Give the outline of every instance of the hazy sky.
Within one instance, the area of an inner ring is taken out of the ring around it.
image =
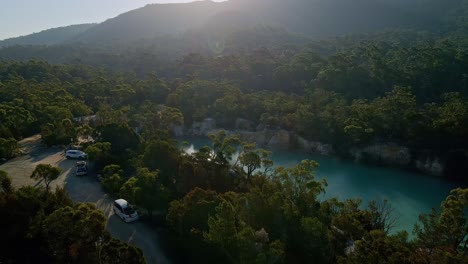
[[[122,13],[133,9],[138,8],[150,3],[166,3],[191,2],[195,0],[0,0],[0,40],[7,38],[28,34],[51,28],[75,24],[101,22]]]

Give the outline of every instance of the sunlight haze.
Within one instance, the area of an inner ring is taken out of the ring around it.
[[[0,235],[0,263],[85,263],[176,264],[180,263],[285,264],[307,263],[322,264],[376,263],[381,264],[468,263],[468,0],[0,0]]]
[[[48,29],[76,24],[93,23],[99,23],[116,16],[122,13],[154,3],[178,3],[193,2],[193,0],[65,0],[44,0],[40,1],[34,0],[3,0],[0,6],[0,40],[29,34]],[[218,0],[216,2],[222,2]]]

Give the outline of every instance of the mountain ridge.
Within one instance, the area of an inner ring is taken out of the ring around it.
[[[248,26],[254,27],[260,25],[272,26],[276,28],[283,28],[291,32],[303,34],[316,38],[330,37],[355,33],[365,33],[395,28],[419,28],[428,21],[427,17],[390,5],[386,1],[362,0],[356,0],[351,3],[345,0],[291,0],[286,2],[277,0],[266,1],[262,0],[231,0],[226,2],[198,1],[187,3],[157,4],[149,4],[143,7],[123,13],[98,24],[84,24],[89,27],[76,31],[83,25],[76,25],[57,29],[71,31],[47,41],[49,34],[56,29],[52,29],[26,36],[10,39],[0,42],[0,46],[13,45],[42,45],[65,44],[128,43],[144,39],[153,39],[161,36],[182,34],[190,30],[207,31],[215,34],[242,29]]]
[[[179,34],[192,29],[207,28],[211,30],[223,31],[227,28],[244,28],[247,22],[254,26],[261,24],[285,29],[295,33],[301,33],[318,38],[354,33],[369,32],[398,27],[416,27],[419,22],[414,15],[382,3],[369,0],[359,0],[351,2],[343,0],[314,0],[310,1],[298,0],[291,0],[287,2],[275,0],[270,1],[258,0],[232,0],[225,2],[199,1],[181,4],[151,4],[139,9],[133,10],[112,18],[81,34],[74,41],[89,43],[95,42],[130,41],[152,38],[168,34]],[[225,14],[236,14],[227,18]]]
[[[91,28],[97,25],[96,23],[88,23],[84,24],[80,24],[54,28],[43,30],[42,31],[26,35],[0,40],[0,47],[4,47],[16,45],[51,45],[58,44],[62,43],[75,36],[82,33]]]
[[[68,42],[82,42],[86,43],[93,42],[104,42],[137,40],[141,38],[150,39],[161,35],[182,33],[185,31],[202,24],[201,19],[205,16],[214,15],[218,10],[216,5],[221,3],[209,1],[196,1],[189,3],[153,4],[149,4],[143,7],[126,12],[102,22],[95,27],[73,38]],[[178,20],[183,23],[177,23],[174,21],[168,22],[172,18]],[[187,15],[189,12],[193,17],[191,20]],[[123,32],[127,36],[121,37]],[[215,7],[214,11],[209,8]]]

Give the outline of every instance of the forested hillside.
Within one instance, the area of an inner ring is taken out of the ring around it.
[[[84,24],[80,25],[75,25],[64,27],[50,29],[46,30],[36,33],[25,36],[23,36],[7,39],[0,41],[0,48],[5,47],[17,45],[51,45],[60,44],[70,40],[94,26],[96,24]]]
[[[351,34],[375,32],[392,29],[407,29],[429,31],[443,36],[450,32],[464,34],[466,26],[464,19],[468,4],[463,0],[414,0],[410,1],[364,0],[354,1],[336,0],[328,1],[322,0],[306,1],[302,0],[282,1],[276,0],[272,1],[258,0],[249,1],[241,0],[232,0],[219,3],[207,1],[179,4],[154,4],[122,14],[98,24],[77,25],[47,30],[30,35],[1,41],[0,46],[25,45],[78,44],[95,46],[131,44],[145,40],[174,37],[191,32],[208,36],[223,37],[242,30],[264,26],[277,28],[291,32],[303,34],[315,39]]]
[[[199,122],[206,118],[215,118],[220,126],[227,129],[233,128],[236,118],[246,119],[257,125],[261,124],[272,129],[285,129],[309,140],[333,145],[343,157],[348,157],[350,149],[375,144],[392,142],[408,147],[418,155],[435,155],[444,160],[450,159],[451,151],[468,147],[467,77],[468,67],[467,61],[468,53],[460,49],[454,41],[448,40],[420,41],[417,36],[412,39],[402,38],[406,44],[394,37],[394,42],[376,41],[352,41],[345,39],[313,43],[304,47],[253,49],[247,53],[235,52],[225,56],[191,53],[174,60],[168,58],[160,59],[141,50],[119,56],[86,54],[78,58],[83,62],[111,69],[115,72],[130,71],[134,73],[130,83],[124,86],[129,98],[119,99],[126,102],[135,96],[136,84],[151,74],[163,80],[168,89],[158,103],[179,109],[183,115],[185,128],[189,129],[194,121]],[[97,112],[96,99],[112,95],[110,91],[89,89],[80,93],[88,99],[86,104],[93,107],[92,111],[78,102],[72,104],[60,99],[56,102],[67,105],[68,110],[60,111],[60,116],[69,113],[67,118]],[[451,165],[449,177],[464,181],[465,157]],[[20,66],[20,71],[32,66],[28,64],[11,64],[3,70],[3,87],[11,86],[11,68]],[[53,94],[52,87],[63,88],[63,84],[48,85],[48,94]],[[15,95],[5,95],[3,100],[12,100]],[[112,106],[115,111],[127,104]],[[20,92],[14,84],[10,91]],[[67,73],[63,76],[74,76],[76,81],[76,74]],[[36,112],[42,109],[36,107],[29,110]],[[97,90],[105,93],[96,95]],[[69,136],[63,135],[64,141]],[[38,127],[32,123],[31,127]]]
[[[354,1],[336,0],[328,1],[322,0],[306,1],[302,0],[282,1],[276,0],[272,1],[258,0],[249,1],[241,0],[232,0],[218,3],[209,1],[200,1],[192,3],[176,4],[155,4],[125,13],[94,26],[88,25],[80,25],[46,31],[28,36],[5,41],[0,46],[5,46],[14,44],[25,45],[76,43],[91,45],[132,43],[132,42],[182,34],[188,31],[205,32],[216,35],[231,33],[245,28],[261,26],[270,26],[283,29],[295,33],[300,33],[316,39],[353,33],[364,33],[396,28],[400,28],[424,30],[439,30],[433,26],[434,22],[441,23],[444,17],[459,12],[460,0],[454,0],[442,8],[434,3],[426,3],[423,8],[414,8],[423,4],[409,5],[397,5],[384,1],[364,0]],[[438,13],[431,12],[434,8]]]
[[[375,201],[363,206],[359,199],[339,200],[335,198],[324,200],[318,197],[326,190],[326,182],[315,179],[316,161],[304,161],[292,168],[274,167],[268,152],[223,131],[209,136],[213,143],[190,155],[182,153],[170,135],[173,127],[215,114],[228,128],[233,117],[247,116],[269,126],[282,126],[294,129],[308,137],[357,144],[378,138],[411,140],[434,149],[460,145],[466,137],[466,121],[468,114],[468,102],[462,91],[447,93],[438,103],[420,104],[410,88],[398,87],[370,100],[350,100],[353,96],[343,96],[338,93],[307,85],[304,95],[275,91],[254,91],[240,82],[224,81],[202,74],[165,82],[153,75],[143,79],[130,74],[118,75],[82,66],[53,66],[44,62],[32,61],[27,63],[2,63],[0,67],[1,115],[1,137],[12,144],[1,144],[4,152],[7,145],[14,151],[16,138],[40,132],[46,145],[65,144],[71,138],[92,136],[97,140],[84,149],[103,176],[101,184],[112,195],[125,198],[147,213],[149,224],[167,227],[165,246],[178,253],[171,256],[177,261],[231,261],[237,263],[302,263],[311,259],[318,263],[390,263],[394,260],[404,263],[426,263],[434,259],[438,263],[464,263],[466,224],[466,189],[454,189],[438,210],[422,216],[414,231],[414,239],[408,239],[407,232],[391,233],[394,222],[391,205],[386,201]],[[102,214],[91,205],[73,204],[61,190],[52,193],[31,187],[13,190],[8,175],[1,173],[0,207],[8,217],[2,218],[5,238],[12,250],[0,257],[2,261],[23,261],[32,256],[45,261],[62,261],[82,259],[90,263],[100,263],[104,258],[111,263],[113,249],[125,250],[125,258],[142,261],[140,251],[110,238],[103,229]],[[299,80],[310,61],[320,59],[308,52],[294,57],[291,75]],[[69,244],[62,235],[63,221],[67,222],[66,231],[82,244],[74,251],[63,251]],[[76,122],[73,117],[95,113],[97,118],[87,124]],[[190,60],[189,69],[206,68],[195,62],[211,60]],[[445,146],[434,145],[436,139],[430,136],[446,137]],[[14,237],[6,231],[13,226],[22,233]],[[18,247],[30,245],[27,255],[18,253]],[[79,230],[95,229],[83,238]],[[35,218],[35,225],[26,225],[31,218]],[[253,65],[261,66],[257,56]],[[237,148],[240,152],[237,158],[233,156]],[[140,127],[138,134],[132,127]],[[429,99],[421,97],[421,103]],[[72,219],[80,219],[77,225]]]
[[[308,159],[289,167],[275,166],[271,151],[253,141],[260,133],[282,133],[293,139],[287,147],[297,150],[300,142],[327,147],[332,158],[353,160],[434,175],[457,186],[466,186],[468,178],[468,71],[467,0],[397,0],[232,0],[220,3],[208,1],[185,4],[155,4],[131,11],[97,25],[52,30],[16,40],[33,46],[16,45],[0,48],[0,158],[5,161],[20,155],[18,140],[39,133],[45,147],[65,145],[80,138],[93,139],[81,145],[100,180],[89,184],[100,184],[110,197],[123,198],[136,206],[145,223],[161,231],[164,249],[175,263],[418,263],[468,263],[468,188],[455,188],[434,210],[410,209],[424,211],[412,231],[395,232],[394,226],[397,216],[388,197],[366,203],[358,197],[344,199],[324,196],[328,181],[316,178],[317,162]],[[73,204],[63,190],[51,191],[33,187],[12,188],[10,176],[0,170],[0,228],[9,252],[0,254],[0,263],[29,263],[34,260],[50,263],[117,263],[110,255],[122,249],[121,263],[144,262],[140,250],[111,238],[104,229],[105,217],[91,204]],[[217,132],[207,133],[210,143],[189,154],[181,151],[176,135],[199,136],[192,132],[207,120],[217,125]],[[382,145],[403,162],[388,163],[383,158],[364,151]],[[420,174],[413,176],[422,189],[425,182]],[[362,149],[359,160],[354,155]],[[345,178],[343,188],[350,184]],[[386,177],[377,173],[371,177]]]
[[[205,1],[188,4],[160,5],[150,5],[107,21],[82,34],[78,39],[87,42],[119,42],[146,39],[167,34],[183,33],[187,30],[195,30],[202,29],[216,32],[223,32],[248,26],[255,26],[259,24],[269,25],[286,29],[292,32],[305,34],[314,37],[334,36],[354,32],[367,32],[402,26],[407,27],[413,27],[418,25],[418,19],[406,14],[400,10],[372,1],[364,0],[350,2],[341,0],[325,1],[306,1],[300,0],[286,1],[266,1],[260,0],[248,1],[236,0],[219,3]]]

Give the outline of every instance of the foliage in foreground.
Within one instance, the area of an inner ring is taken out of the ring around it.
[[[441,263],[449,263],[453,260],[461,263],[468,260],[464,254],[466,250],[467,220],[465,213],[468,207],[466,198],[468,189],[454,189],[441,207],[441,211],[435,211],[429,216],[421,216],[421,223],[415,227],[415,239],[409,241],[407,233],[391,233],[395,220],[392,208],[388,201],[374,202],[363,206],[359,199],[340,201],[336,199],[323,200],[319,198],[326,189],[326,181],[316,181],[313,175],[318,163],[306,160],[291,168],[278,167],[273,170],[269,153],[239,140],[236,136],[221,131],[210,136],[212,143],[189,155],[181,152],[174,141],[161,131],[148,136],[148,141],[142,140],[142,152],[129,157],[126,166],[110,165],[103,168],[103,185],[116,194],[147,211],[150,217],[155,214],[166,216],[166,223],[171,229],[170,237],[178,251],[183,250],[185,258],[180,261],[226,261],[234,263],[305,263],[312,259],[317,263],[424,263],[431,259],[437,259]],[[109,153],[109,161],[115,160],[116,153]],[[236,148],[240,153],[235,159]]]
[[[97,209],[94,204],[84,203],[74,203],[63,189],[57,188],[54,193],[43,188],[25,187],[15,190],[11,186],[11,181],[5,173],[1,172],[0,176],[2,188],[0,192],[0,231],[2,235],[0,239],[1,249],[0,262],[5,263],[146,263],[141,250],[121,241],[112,238],[105,228],[107,219],[101,210]]]

